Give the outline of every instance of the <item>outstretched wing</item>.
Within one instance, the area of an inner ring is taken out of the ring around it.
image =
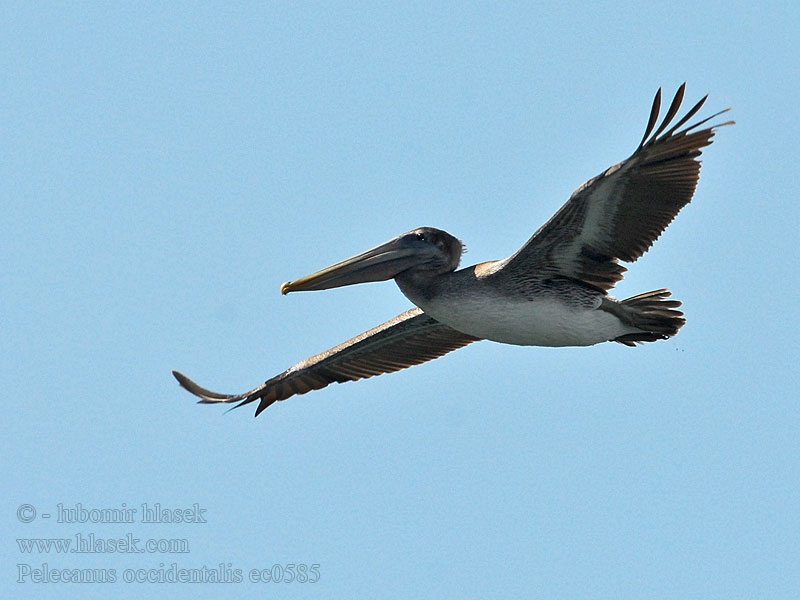
[[[497,277],[519,279],[545,278],[559,275],[579,280],[603,290],[611,289],[623,276],[625,269],[618,261],[633,262],[646,252],[683,207],[691,201],[699,178],[701,149],[711,144],[715,128],[734,123],[731,121],[699,130],[700,126],[730,109],[724,110],[683,129],[678,130],[701,109],[707,97],[702,98],[687,114],[667,130],[678,111],[684,96],[685,82],[677,92],[661,124],[654,130],[661,104],[661,88],[656,94],[647,127],[641,143],[632,156],[589,181],[575,191],[565,205],[544,225],[539,229],[517,253],[496,265],[493,271]]]
[[[173,370],[173,374],[183,388],[202,399],[199,403],[239,403],[236,407],[260,400],[255,417],[273,403],[300,394],[325,387],[330,383],[352,381],[392,372],[435,359],[480,339],[457,331],[433,319],[416,307],[329,350],[301,362],[247,393],[239,395],[226,395],[213,392],[201,387],[180,373]]]

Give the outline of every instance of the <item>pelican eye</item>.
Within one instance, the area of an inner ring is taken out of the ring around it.
[[[424,233],[422,232],[417,232],[416,235],[416,239],[420,241],[426,241],[426,237]]]

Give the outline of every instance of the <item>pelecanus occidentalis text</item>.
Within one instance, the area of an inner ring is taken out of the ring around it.
[[[577,188],[565,205],[511,257],[457,270],[463,250],[462,243],[447,232],[429,227],[418,228],[358,255],[303,278],[282,284],[281,293],[326,289],[359,283],[394,279],[405,296],[417,307],[336,347],[301,362],[243,395],[223,395],[206,390],[178,372],[172,371],[179,384],[206,403],[238,403],[237,407],[259,400],[256,416],[272,403],[338,382],[351,381],[391,372],[428,361],[482,339],[517,345],[558,346],[587,346],[611,340],[629,346],[673,337],[685,322],[679,301],[671,299],[665,288],[618,301],[607,294],[627,270],[618,261],[633,262],[643,255],[679,212],[692,198],[699,178],[701,149],[711,144],[715,129],[733,121],[698,129],[727,109],[680,130],[703,106],[707,95],[671,127],[683,99],[685,84],[679,88],[661,124],[656,128],[662,90],[657,91],[643,138],[633,155]]]

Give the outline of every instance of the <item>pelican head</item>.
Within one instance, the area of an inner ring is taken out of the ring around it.
[[[459,240],[445,231],[428,227],[423,227],[400,235],[378,246],[301,279],[284,283],[281,287],[281,294],[297,291],[322,290],[360,283],[389,280],[403,273],[423,277],[433,277],[456,269],[460,261],[464,248]]]

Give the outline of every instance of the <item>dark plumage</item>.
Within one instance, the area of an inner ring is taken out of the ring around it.
[[[282,286],[281,292],[320,290],[362,282],[395,279],[405,295],[419,306],[332,349],[301,362],[243,395],[223,395],[206,390],[178,372],[172,371],[179,384],[206,403],[259,403],[256,416],[272,403],[338,382],[351,381],[391,372],[429,361],[480,339],[523,345],[590,345],[608,340],[631,346],[673,337],[684,323],[679,301],[671,299],[666,288],[618,301],[607,295],[626,270],[619,262],[633,262],[643,255],[693,196],[699,177],[701,149],[711,144],[715,129],[733,122],[699,128],[721,112],[680,130],[703,106],[706,96],[673,125],[684,96],[685,84],[679,88],[662,122],[656,127],[661,101],[661,89],[656,95],[642,142],[631,156],[578,188],[563,207],[511,257],[456,270],[464,249],[459,239],[435,228],[419,228],[333,266]]]

